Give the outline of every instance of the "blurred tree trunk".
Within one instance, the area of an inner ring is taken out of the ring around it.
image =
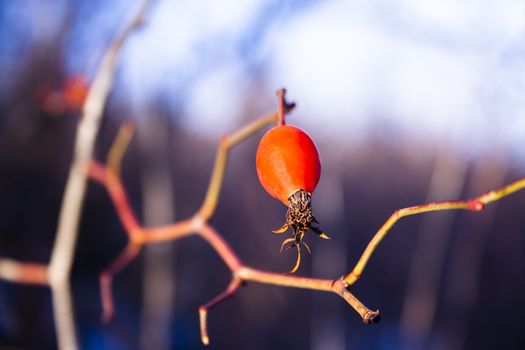
[[[447,286],[447,307],[450,311],[450,317],[445,330],[445,348],[451,350],[464,348],[468,327],[468,316],[477,302],[481,273],[482,259],[488,243],[499,201],[485,208],[482,216],[478,216],[464,220],[459,228],[451,249],[451,255]],[[495,152],[487,157],[480,157],[474,169],[468,190],[467,197],[473,197],[492,189],[500,187],[504,184],[507,168],[501,153]]]
[[[421,225],[416,240],[413,258],[411,263],[404,303],[401,313],[401,331],[404,348],[411,349],[422,349],[427,348],[427,343],[432,330],[446,252],[447,244],[451,238],[453,218],[457,215],[457,211],[445,211],[438,214],[424,214],[421,219]],[[426,197],[425,203],[437,201],[460,199],[466,176],[467,165],[454,157],[454,152],[445,149],[440,151],[436,157],[429,187]]]
[[[312,308],[310,332],[311,336],[310,345],[312,350],[334,350],[346,348],[345,314],[346,310],[324,299],[316,298],[312,295]],[[347,210],[344,198],[344,180],[340,168],[334,167],[332,171],[323,173],[322,191],[316,191],[313,207],[316,216],[321,223],[320,228],[326,227],[323,222],[330,223],[333,228],[341,219],[347,217],[344,214]],[[347,245],[345,241],[347,236],[344,231],[340,231],[337,237],[332,237],[331,232],[326,231],[327,235],[337,240],[337,245],[328,241],[324,242],[312,236],[312,276],[320,276],[333,275],[335,271],[346,271],[347,254],[346,249]]]
[[[141,115],[138,131],[139,150],[141,155],[141,171],[144,221],[146,226],[153,226],[169,224],[175,220],[174,191],[170,174],[170,167],[169,154],[171,149],[170,144],[170,132],[171,126],[169,122],[160,118],[155,115],[152,108]],[[172,318],[174,311],[175,281],[174,274],[175,248],[171,241],[156,245],[145,245],[144,250],[144,264],[142,314],[140,341],[140,348],[162,350],[171,348]]]

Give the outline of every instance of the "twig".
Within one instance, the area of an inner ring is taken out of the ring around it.
[[[199,312],[201,335],[201,339],[204,345],[209,345],[209,339],[207,327],[207,317],[208,311],[223,301],[233,296],[239,287],[242,283],[242,280],[238,278],[233,278],[226,290],[222,293],[206,304],[199,308]]]
[[[120,175],[120,168],[125,152],[129,145],[133,136],[134,132],[134,126],[129,122],[125,122],[121,127],[115,141],[110,150],[107,156],[107,160],[106,161],[109,167],[118,175]]]
[[[102,319],[104,322],[108,322],[114,317],[114,309],[112,301],[112,281],[113,277],[133,260],[141,250],[142,246],[141,244],[137,244],[132,241],[130,241],[123,251],[100,276],[100,288],[103,306],[103,312]]]
[[[83,105],[82,117],[77,129],[75,141],[74,157],[69,172],[58,221],[58,226],[54,245],[49,264],[20,263],[9,259],[0,259],[0,278],[16,282],[50,286],[52,290],[53,306],[58,343],[59,349],[74,349],[78,348],[74,322],[73,311],[69,281],[83,200],[86,188],[86,167],[92,156],[95,141],[104,107],[114,78],[117,62],[121,48],[131,32],[142,23],[145,15],[151,3],[151,0],[144,0],[139,10],[130,23],[126,24],[121,32],[111,43],[105,53]]]
[[[362,254],[355,267],[349,274],[344,277],[344,281],[347,286],[353,285],[360,277],[369,259],[379,244],[390,230],[401,218],[417,214],[435,211],[448,210],[467,210],[476,212],[483,210],[484,206],[490,203],[498,200],[506,196],[525,188],[525,178],[523,178],[496,190],[490,191],[478,197],[469,200],[459,201],[452,201],[436,202],[400,209],[394,212],[377,232],[372,239]]]
[[[40,285],[48,286],[48,270],[47,265],[35,263],[23,263],[13,260],[0,258],[0,278],[9,281],[18,283]]]
[[[205,199],[198,213],[202,220],[207,221],[215,210],[222,185],[225,169],[227,162],[229,149],[269,124],[277,122],[277,114],[274,113],[263,117],[250,124],[244,128],[231,135],[223,137],[219,145],[212,174]]]
[[[288,102],[286,99],[286,88],[282,88],[277,91],[278,101],[278,108],[277,112],[278,118],[278,125],[282,126],[286,124],[286,120],[285,119],[286,115],[294,109],[296,105],[294,102]]]
[[[279,125],[281,126],[285,125],[285,117],[286,113],[285,108],[285,101],[286,89],[282,88],[277,92],[278,98],[278,111]]]

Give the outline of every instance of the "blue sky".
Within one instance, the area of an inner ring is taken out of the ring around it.
[[[134,35],[125,48],[116,89],[119,96],[138,108],[160,95],[172,104],[175,109],[184,111],[183,124],[192,130],[215,136],[231,129],[244,112],[243,105],[248,98],[263,111],[271,110],[275,101],[275,90],[282,86],[287,87],[291,98],[299,102],[296,114],[300,116],[299,125],[344,139],[360,139],[385,126],[392,132],[413,136],[439,144],[450,142],[470,154],[500,145],[525,160],[525,40],[525,2],[506,0],[468,1],[364,0],[348,1],[336,0],[319,2],[247,0],[195,1],[158,0],[145,27]],[[109,3],[98,1],[73,3],[79,10],[70,34],[65,41],[68,70],[91,75],[110,36],[134,9],[134,3],[120,0]],[[71,3],[30,1],[21,6],[19,2],[12,1],[3,5],[4,31],[0,64],[16,73],[16,54],[31,42],[43,41],[60,30],[60,17]],[[26,40],[9,40],[10,30]],[[263,82],[265,90],[257,90],[254,77]]]
[[[186,86],[185,100],[189,127],[205,132],[220,133],[228,130],[241,113],[245,90],[250,95],[249,70],[261,67],[268,88],[265,100],[272,104],[274,89],[286,85],[291,96],[298,101],[302,123],[313,128],[326,128],[338,136],[359,138],[383,123],[407,133],[415,133],[439,142],[444,139],[463,147],[471,147],[475,152],[491,143],[499,143],[518,150],[525,142],[525,100],[522,96],[525,83],[525,3],[517,1],[357,1],[325,1],[298,6],[294,2],[275,3],[257,0],[239,2],[227,1],[160,2],[151,18],[149,27],[129,45],[124,75],[136,83],[128,85],[138,95],[171,87],[176,91],[178,77],[191,73],[197,63],[204,61],[210,67]],[[260,33],[253,44],[245,43],[253,32]],[[273,6],[273,16],[260,15]],[[248,54],[242,50],[247,45],[252,52]]]

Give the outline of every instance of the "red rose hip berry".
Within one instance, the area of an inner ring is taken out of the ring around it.
[[[265,190],[272,196],[285,204],[288,204],[288,198],[296,192],[300,190],[312,193],[316,187],[319,180],[321,167],[318,152],[315,145],[309,136],[305,132],[298,128],[293,126],[284,125],[275,127],[270,130],[263,136],[258,147],[256,158],[256,164],[258,176],[261,183]]]
[[[256,165],[258,177],[265,190],[273,197],[279,200],[288,206],[285,224],[273,233],[284,233],[288,228],[292,228],[294,237],[286,239],[281,246],[281,250],[289,243],[288,248],[296,247],[298,251],[298,257],[295,265],[289,273],[295,272],[299,268],[301,253],[301,244],[310,252],[310,248],[303,240],[303,236],[309,229],[324,239],[329,239],[319,228],[311,226],[316,220],[311,209],[311,196],[316,187],[320,177],[321,167],[318,151],[312,139],[302,130],[293,126],[285,125],[284,120],[285,109],[284,90],[279,90],[279,109],[280,125],[271,129],[264,135],[259,144],[256,156]]]

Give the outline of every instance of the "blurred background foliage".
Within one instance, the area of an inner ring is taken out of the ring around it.
[[[132,36],[125,46],[115,86],[107,106],[96,149],[97,157],[103,160],[121,122],[131,119],[137,127],[137,135],[123,163],[123,175],[133,206],[148,225],[159,225],[190,216],[203,200],[219,137],[276,108],[275,90],[284,85],[298,106],[288,121],[305,129],[317,142],[324,168],[313,203],[317,218],[333,240],[324,242],[308,236],[314,254],[303,261],[299,275],[334,278],[350,271],[371,236],[395,209],[430,201],[471,197],[525,175],[525,4],[520,1],[342,1],[210,0],[188,1],[158,0],[145,26]],[[518,193],[478,213],[432,213],[403,220],[383,243],[353,290],[369,307],[382,309],[382,323],[368,327],[339,298],[321,293],[252,284],[209,314],[211,348],[290,349],[520,349],[524,347],[525,236],[524,193]],[[134,5],[128,1],[5,1],[0,4],[0,255],[22,261],[49,261],[82,98],[106,46]],[[115,278],[116,319],[108,325],[101,324],[97,276],[125,245],[125,234],[103,187],[89,184],[72,278],[78,330],[82,349],[200,348],[197,308],[224,289],[230,273],[211,249],[196,238],[151,247]],[[257,180],[253,157],[261,132],[232,151],[218,210],[212,222],[248,265],[273,271],[288,271],[295,257],[292,252],[279,253],[281,238],[269,233],[283,223],[286,208],[265,193]],[[4,348],[55,348],[49,290],[0,282],[0,345]]]

